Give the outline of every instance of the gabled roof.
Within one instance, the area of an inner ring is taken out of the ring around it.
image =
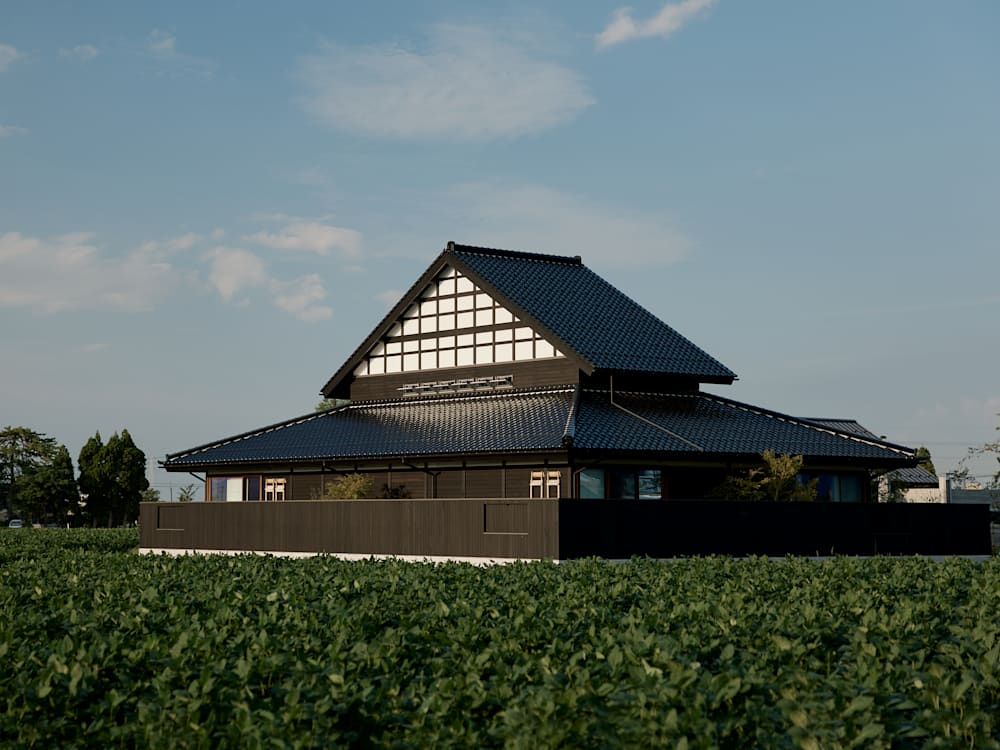
[[[323,394],[330,396],[348,379],[356,366],[430,281],[448,265],[452,265],[543,335],[559,350],[579,363],[582,370],[589,374],[596,370],[631,371],[683,377],[702,382],[730,384],[737,375],[644,308],[583,265],[579,256],[571,257],[518,252],[449,243],[447,247],[322,389]]]
[[[165,465],[168,469],[209,468],[214,465],[314,462],[339,460],[560,451],[571,446],[576,450],[611,455],[617,453],[674,458],[710,455],[730,457],[755,455],[768,448],[780,453],[801,454],[814,461],[859,463],[891,469],[916,461],[910,449],[705,393],[657,394],[618,392],[599,391],[574,388],[546,388],[492,395],[452,396],[357,403],[293,420],[168,456]]]

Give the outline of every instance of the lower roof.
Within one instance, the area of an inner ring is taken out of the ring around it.
[[[355,403],[291,420],[167,456],[164,466],[169,470],[207,469],[254,464],[435,457],[563,451],[570,449],[583,454],[607,454],[700,460],[758,454],[765,450],[800,455],[817,462],[857,462],[888,469],[915,464],[914,450],[886,442],[858,430],[838,429],[829,422],[800,419],[702,392],[659,394],[589,390],[576,387],[555,387],[484,395],[448,396]]]

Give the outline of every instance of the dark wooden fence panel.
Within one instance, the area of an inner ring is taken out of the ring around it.
[[[233,551],[316,552],[386,555],[542,559],[558,557],[558,507],[554,501],[456,499],[422,500],[291,501],[280,503],[143,503],[140,509],[141,547],[148,549],[224,550]]]
[[[712,501],[574,500],[559,502],[559,548],[562,559],[596,556],[621,560],[635,555],[659,558],[719,554],[723,555],[806,556],[895,554],[946,555],[988,555],[991,551],[989,514],[987,507],[921,504],[756,503]]]

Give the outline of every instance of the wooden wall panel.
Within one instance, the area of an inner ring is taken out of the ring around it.
[[[466,469],[466,497],[475,498],[489,498],[502,496],[502,482],[501,469]]]
[[[551,385],[576,384],[581,375],[578,366],[567,358],[551,359],[444,369],[356,378],[351,385],[351,399],[359,401],[375,399],[390,399],[401,398],[398,388],[405,384],[443,380],[504,375],[513,375],[514,388],[521,388]]]
[[[441,470],[436,479],[437,485],[437,498],[465,498],[465,488],[464,469],[460,468],[450,468]]]

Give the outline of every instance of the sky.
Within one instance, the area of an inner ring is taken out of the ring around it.
[[[852,418],[895,443],[929,447],[939,472],[955,470],[969,449],[1000,436],[1000,4],[990,0],[805,3],[788,0],[632,0],[471,4],[464,2],[173,2],[2,0],[0,4],[0,425],[24,425],[55,438],[75,457],[89,436],[127,430],[152,463],[164,455],[312,411],[323,385],[448,242],[573,255],[740,375],[736,384],[707,388],[747,403],[802,417]],[[154,484],[166,499],[193,478],[151,470]],[[970,465],[984,479],[999,467],[990,456]]]

